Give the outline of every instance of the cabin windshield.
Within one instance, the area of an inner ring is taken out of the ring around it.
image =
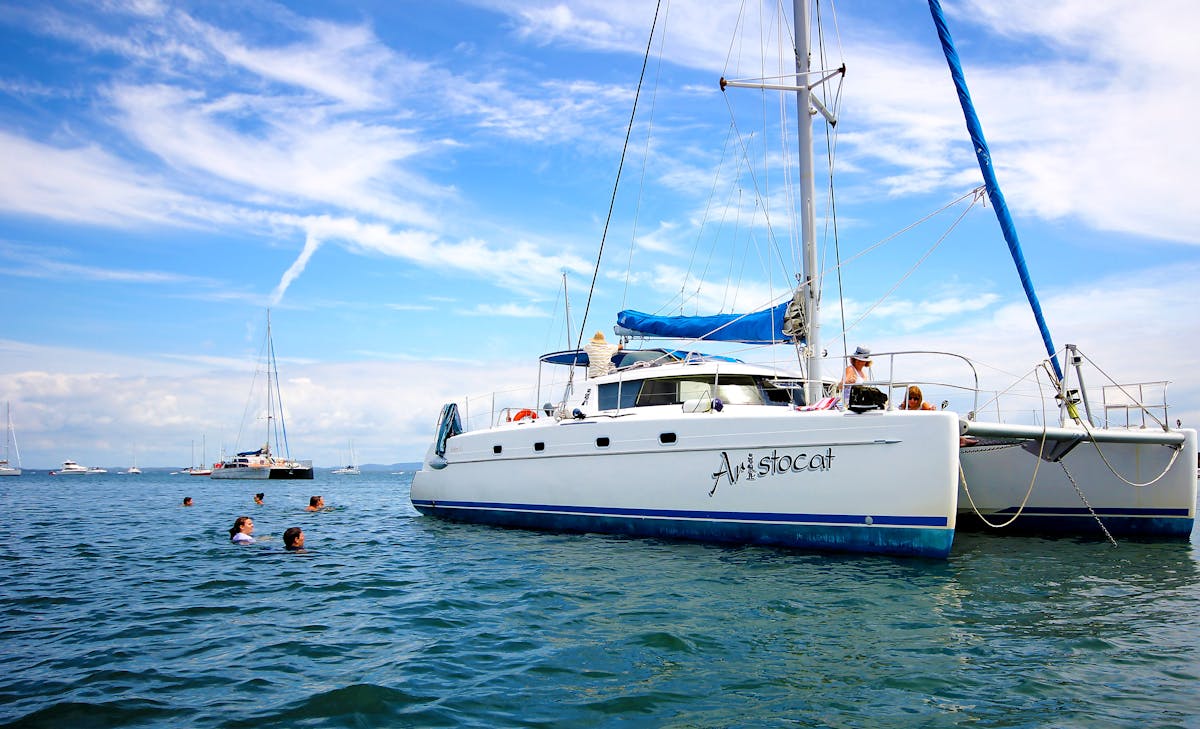
[[[729,375],[721,376],[697,374],[682,377],[658,378],[601,384],[598,391],[598,403],[601,410],[635,407],[673,405],[696,399],[718,398],[728,405],[792,405],[792,399],[789,391],[770,384],[766,379],[750,375]]]

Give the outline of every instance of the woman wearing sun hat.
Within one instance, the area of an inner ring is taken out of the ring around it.
[[[869,378],[865,372],[865,368],[870,367],[871,363],[871,353],[869,348],[859,345],[850,357],[850,363],[846,368],[842,380],[839,384],[839,388],[849,384],[853,384],[862,380],[868,380]]]

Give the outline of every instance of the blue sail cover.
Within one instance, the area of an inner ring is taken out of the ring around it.
[[[657,316],[630,310],[618,312],[617,325],[639,335],[686,339],[697,339],[755,344],[775,344],[791,341],[782,331],[788,300],[778,306],[747,314],[725,314],[706,316]]]
[[[994,171],[989,148],[967,86],[964,73],[940,4],[939,0],[927,0],[960,102],[969,134],[975,149],[985,186],[1039,329],[1046,349],[1058,379],[1062,380],[1063,374],[1054,345],[1030,276],[1020,245],[1015,226]]]

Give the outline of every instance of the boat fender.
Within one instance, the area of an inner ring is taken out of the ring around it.
[[[435,470],[439,470],[443,469],[448,465],[448,461],[443,457],[439,455],[435,455],[426,461],[430,467]]]
[[[586,414],[579,408],[575,408],[572,412],[572,417],[577,420],[581,420],[586,418]]]
[[[724,405],[722,400],[718,398],[713,398],[712,405],[712,409],[720,413],[723,409]]]
[[[523,409],[518,411],[512,419],[514,421],[520,421],[526,418],[535,419],[539,416],[531,409]]]

